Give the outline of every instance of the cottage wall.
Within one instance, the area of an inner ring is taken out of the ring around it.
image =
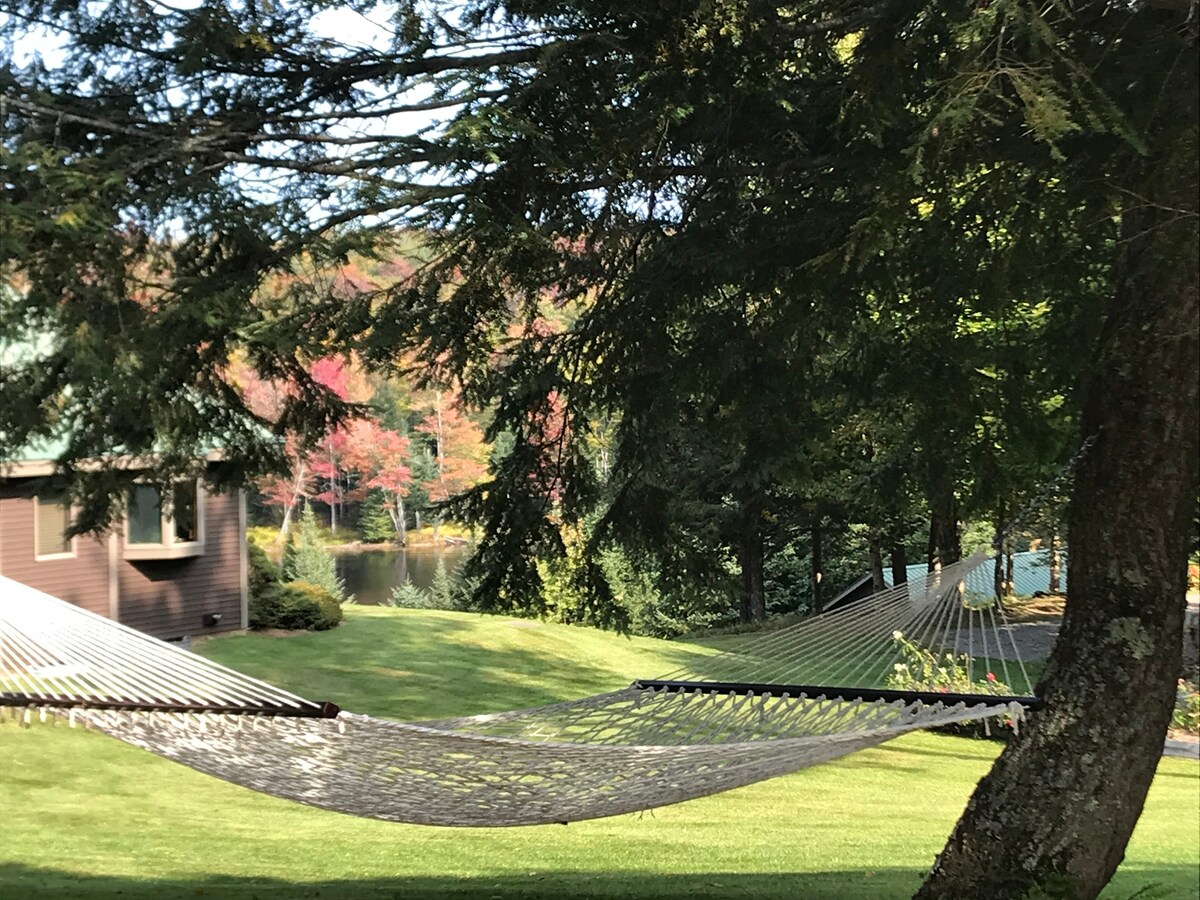
[[[237,495],[204,495],[205,545],[203,555],[182,559],[160,560],[125,560],[122,555],[116,562],[119,598],[119,621],[134,628],[164,637],[208,634],[242,627],[241,560],[243,531],[239,526],[239,504]],[[218,625],[204,625],[205,615],[221,615]]]
[[[35,554],[34,494],[29,484],[0,482],[0,574],[104,616],[110,615],[109,551],[107,538],[81,536],[74,540],[75,557],[37,560]]]
[[[37,559],[35,553],[35,481],[27,479],[0,480],[0,574],[150,634],[169,639],[228,631],[246,627],[245,592],[246,566],[244,543],[244,496],[237,494],[202,494],[204,545],[202,554],[180,559],[126,559],[123,528],[103,537],[83,536],[75,539],[72,558]],[[212,614],[220,617],[216,624],[206,624]]]

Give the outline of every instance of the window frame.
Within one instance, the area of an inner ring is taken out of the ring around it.
[[[177,541],[176,536],[176,522],[173,514],[169,515],[163,510],[161,491],[159,495],[160,520],[159,525],[160,542],[129,542],[130,522],[128,513],[123,518],[123,558],[129,560],[181,559],[204,555],[206,538],[205,519],[205,494],[202,480],[198,478],[193,480],[185,479],[175,483],[180,484],[191,483],[195,485],[195,510],[197,541]]]
[[[73,536],[67,540],[68,550],[49,553],[41,553],[39,545],[40,527],[40,509],[44,495],[36,493],[33,497],[33,528],[34,558],[35,562],[64,560],[77,558],[77,550],[78,536]],[[60,500],[60,505],[66,505],[68,516],[68,525],[74,518],[76,507],[73,503],[62,504]]]

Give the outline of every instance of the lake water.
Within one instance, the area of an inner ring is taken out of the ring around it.
[[[464,545],[450,545],[442,547],[421,547],[396,550],[376,550],[336,554],[337,573],[344,581],[348,592],[354,594],[357,602],[366,605],[380,605],[389,597],[393,588],[400,585],[408,578],[419,588],[429,589],[440,557],[448,572],[455,578],[458,567],[470,556],[470,548]]]

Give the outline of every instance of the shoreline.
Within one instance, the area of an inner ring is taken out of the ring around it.
[[[394,542],[372,543],[358,541],[335,544],[321,544],[322,548],[334,555],[364,552],[396,552],[441,550],[448,548],[464,548],[470,546],[470,541],[464,538],[450,537],[441,537],[436,540],[426,539],[411,541],[403,545]],[[281,555],[285,544],[277,540],[264,543],[253,542],[269,555]]]

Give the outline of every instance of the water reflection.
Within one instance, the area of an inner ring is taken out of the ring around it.
[[[443,547],[420,547],[397,550],[376,550],[338,554],[336,558],[337,572],[344,581],[348,592],[354,594],[358,603],[366,605],[379,605],[389,597],[393,588],[400,585],[409,577],[417,587],[428,589],[434,576],[438,559],[442,559],[449,574],[456,579],[457,569],[469,557],[470,549],[464,545],[451,545]]]

